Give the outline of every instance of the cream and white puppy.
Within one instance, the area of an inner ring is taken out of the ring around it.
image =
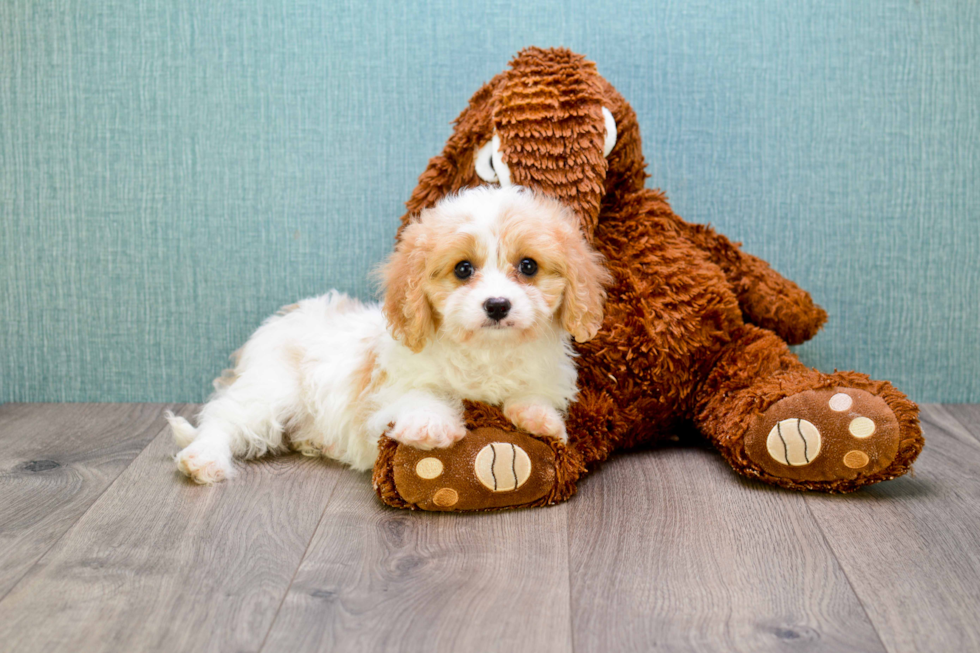
[[[401,442],[421,448],[447,447],[464,436],[463,398],[498,405],[515,425],[534,434],[566,439],[562,413],[576,396],[576,373],[570,339],[589,341],[600,327],[608,273],[582,235],[575,215],[558,203],[518,187],[482,187],[448,197],[407,224],[393,253],[380,272],[385,292],[383,305],[363,304],[336,291],[289,306],[265,321],[237,354],[237,366],[215,382],[217,392],[201,410],[196,428],[181,417],[167,416],[181,451],[175,456],[179,470],[199,483],[215,483],[233,474],[233,458],[248,458],[292,448],[308,455],[324,455],[365,471],[374,465],[379,437],[384,433]]]

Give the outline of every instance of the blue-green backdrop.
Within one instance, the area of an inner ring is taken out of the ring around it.
[[[980,401],[980,4],[975,0],[834,0],[547,2],[256,0],[3,0],[0,14],[0,401],[201,401],[232,350],[276,307],[333,286],[369,298],[368,271],[387,253],[404,202],[429,157],[438,152],[470,95],[525,45],[564,45],[588,55],[633,105],[640,118],[653,185],[665,189],[681,216],[713,224],[811,291],[832,317],[824,332],[798,351],[806,363],[825,369],[854,368],[894,381],[918,401]]]

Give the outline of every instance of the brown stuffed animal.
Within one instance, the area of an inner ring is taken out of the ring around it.
[[[518,432],[495,406],[467,404],[468,436],[447,450],[420,451],[382,437],[373,479],[380,498],[391,506],[432,510],[479,510],[545,505],[569,499],[580,475],[618,451],[696,430],[712,442],[738,473],[790,489],[845,492],[906,473],[923,446],[917,406],[891,385],[855,372],[822,373],[804,366],[786,346],[811,339],[827,317],[805,291],[709,227],[687,223],[674,214],[662,193],[644,188],[646,173],[636,116],[627,102],[583,57],[567,50],[527,48],[477,92],[459,118],[442,154],[432,159],[408,202],[403,222],[451,192],[489,182],[520,184],[563,201],[577,212],[584,230],[604,256],[615,280],[609,290],[603,327],[592,341],[578,344],[580,397],[567,414],[568,445]]]

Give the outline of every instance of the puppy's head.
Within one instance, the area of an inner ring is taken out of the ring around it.
[[[429,338],[437,333],[456,342],[478,346],[537,337],[543,328],[557,323],[581,343],[592,338],[601,326],[605,287],[610,279],[599,254],[590,248],[582,234],[576,217],[558,202],[518,187],[481,187],[450,196],[420,214],[403,229],[397,248],[381,271],[385,292],[384,311],[395,336],[416,352],[422,349]]]

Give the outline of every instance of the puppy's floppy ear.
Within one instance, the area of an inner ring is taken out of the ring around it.
[[[432,309],[423,289],[425,271],[425,235],[422,225],[413,221],[404,228],[394,251],[379,271],[384,291],[383,312],[389,323],[394,337],[416,352],[421,351],[434,328]]]
[[[603,308],[606,297],[605,287],[611,284],[613,277],[603,265],[603,256],[589,246],[574,217],[569,215],[567,236],[565,240],[565,256],[567,267],[565,273],[566,285],[560,313],[563,328],[571,334],[577,342],[587,342],[595,336],[602,324],[603,318]]]

